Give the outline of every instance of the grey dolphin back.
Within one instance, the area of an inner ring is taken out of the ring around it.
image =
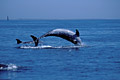
[[[52,30],[48,32],[39,37],[38,39],[40,39],[44,37],[51,36],[51,34],[50,33],[54,30]]]
[[[65,33],[65,31],[62,32],[64,33],[60,32],[54,33],[53,31],[58,29],[53,29],[55,30],[52,30],[41,36],[38,38],[40,39],[44,37],[51,36],[56,36],[60,37],[60,35],[64,35]],[[75,35],[79,37],[79,32],[76,28],[76,33],[72,32],[71,35]],[[64,29],[63,28],[63,30],[64,30]],[[69,30],[68,29],[68,31],[69,31]]]

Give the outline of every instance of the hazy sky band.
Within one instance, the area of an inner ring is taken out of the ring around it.
[[[0,0],[0,19],[5,19],[7,15],[8,16],[12,19],[120,19],[120,0]]]

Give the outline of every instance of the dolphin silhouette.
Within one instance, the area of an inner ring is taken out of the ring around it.
[[[79,36],[80,36],[79,33],[79,32],[76,28],[76,33],[70,30],[66,29],[55,29],[53,30],[52,30],[43,35],[39,38],[37,39],[39,39],[50,36],[54,36],[62,38],[71,42],[76,45],[81,45],[81,40]]]
[[[0,65],[0,69],[5,68],[9,67],[7,66],[9,65],[1,64]]]

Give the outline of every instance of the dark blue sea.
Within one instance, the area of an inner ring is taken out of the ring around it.
[[[8,66],[6,67],[1,67],[0,70],[0,80],[120,80],[120,20],[11,20],[7,21],[3,20],[0,20],[0,64]],[[19,39],[23,41],[32,41],[32,39],[29,35],[35,35],[33,36],[39,37],[49,31],[53,29],[58,29],[56,28],[68,29],[75,32],[76,29],[78,29],[80,34],[80,37],[84,46],[78,48],[72,47],[70,46],[74,46],[73,44],[68,41],[65,40],[58,37],[46,37],[39,40],[43,42],[37,47],[34,47],[34,44],[17,44],[15,39]],[[63,47],[63,46],[67,46],[68,47]],[[52,47],[56,47],[57,48],[52,48]]]

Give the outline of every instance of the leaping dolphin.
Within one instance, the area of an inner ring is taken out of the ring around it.
[[[56,29],[52,30],[43,35],[39,38],[37,39],[39,39],[50,36],[54,36],[62,38],[67,40],[71,42],[76,45],[81,45],[81,40],[79,36],[79,32],[76,28],[76,33],[72,31],[65,29]]]

